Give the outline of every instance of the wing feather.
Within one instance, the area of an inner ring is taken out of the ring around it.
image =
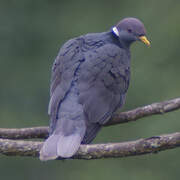
[[[86,61],[82,64],[81,69],[82,75],[79,79],[78,84],[79,88],[80,96],[79,100],[82,105],[83,103],[84,111],[88,118],[91,123],[98,123],[102,124],[108,121],[108,117],[112,116],[112,113],[119,107],[121,107],[125,100],[125,95],[127,91],[129,85],[130,71],[129,67],[130,65],[130,59],[127,52],[115,45],[111,44],[107,44],[93,51],[85,53],[85,57]]]
[[[80,62],[83,58],[82,54],[79,49],[79,43],[77,39],[73,39],[71,40],[70,40],[66,43],[63,46],[60,50],[58,55],[54,62],[52,69],[51,81],[50,92],[50,100],[48,110],[48,112],[50,116],[50,135],[53,132],[56,125],[58,111],[60,104],[70,89],[72,82],[73,82],[74,74]]]

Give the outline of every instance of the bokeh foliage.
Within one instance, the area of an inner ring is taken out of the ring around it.
[[[36,1],[32,0],[12,0],[8,1],[2,0],[0,2],[0,81],[1,85],[0,92],[0,127],[8,128],[19,127],[26,127],[48,125],[47,109],[49,97],[49,86],[51,65],[61,45],[70,38],[91,32],[99,32],[108,30],[121,19],[128,16],[138,17],[143,21],[147,29],[147,36],[152,42],[152,48],[147,48],[142,43],[137,43],[132,46],[132,67],[131,84],[127,96],[127,101],[123,110],[126,110],[154,102],[165,100],[180,96],[180,86],[179,80],[180,54],[179,46],[180,34],[180,3],[178,0],[174,1],[163,0],[155,1],[145,1],[99,0],[79,0],[75,1],[71,0],[40,0]],[[43,163],[37,159],[29,158],[0,156],[0,179],[25,179],[29,180],[44,179],[86,180],[97,179],[102,179],[153,180],[160,180],[179,179],[179,174],[180,160],[179,162],[180,149],[164,151],[159,154],[127,158],[85,161],[81,160],[58,161],[54,161]],[[180,124],[179,120],[180,112],[176,111],[165,115],[152,117],[132,123],[121,125],[114,127],[103,128],[94,142],[112,142],[129,140],[156,135],[180,131]]]

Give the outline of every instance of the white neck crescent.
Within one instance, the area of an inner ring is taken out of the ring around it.
[[[112,30],[116,36],[117,35],[119,38],[119,32],[117,28],[115,27],[113,27]]]

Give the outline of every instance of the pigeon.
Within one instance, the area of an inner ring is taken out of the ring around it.
[[[136,41],[141,41],[150,47],[150,43],[146,37],[146,31],[144,25],[139,19],[131,17],[123,19],[109,31],[100,33],[91,33],[74,38],[66,42],[60,49],[52,68],[52,74],[50,88],[50,98],[48,112],[50,119],[49,136],[45,141],[40,151],[40,160],[45,161],[60,158],[71,158],[78,150],[81,144],[88,144],[92,142],[103,125],[109,121],[113,114],[117,109],[122,107],[125,102],[126,94],[129,86],[130,78],[130,45]]]

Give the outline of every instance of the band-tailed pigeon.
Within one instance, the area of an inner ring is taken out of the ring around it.
[[[111,31],[100,33],[94,33],[80,36],[66,42],[60,50],[52,68],[52,76],[50,90],[49,114],[50,116],[50,133],[49,137],[45,142],[40,152],[40,160],[47,160],[56,159],[57,157],[68,158],[75,154],[81,144],[88,144],[95,138],[102,125],[108,121],[114,112],[124,104],[127,90],[129,85],[130,75],[130,45],[135,41],[140,40],[149,46],[150,44],[145,35],[146,33],[143,23],[139,20],[135,18],[125,18],[113,27]]]

